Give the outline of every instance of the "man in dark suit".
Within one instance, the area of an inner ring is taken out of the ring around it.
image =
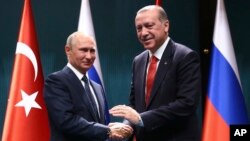
[[[110,113],[114,116],[125,118],[129,123],[134,125],[135,133],[136,141],[200,141],[200,136],[199,123],[197,118],[196,111],[201,92],[200,60],[198,54],[189,48],[173,41],[169,36],[169,21],[167,15],[162,7],[154,5],[144,7],[138,11],[135,20],[135,24],[138,38],[146,50],[134,58],[132,72],[131,92],[129,99],[129,106],[121,105],[116,106],[110,109]]]
[[[69,36],[65,47],[68,63],[62,70],[49,75],[45,82],[44,92],[44,96],[48,112],[51,132],[51,141],[103,141],[109,138],[121,139],[126,136],[132,133],[132,129],[130,126],[120,123],[113,123],[108,126],[105,125],[104,107],[105,97],[102,87],[93,81],[89,80],[86,75],[87,72],[93,64],[96,57],[95,49],[96,50],[94,39],[80,32],[75,32]]]

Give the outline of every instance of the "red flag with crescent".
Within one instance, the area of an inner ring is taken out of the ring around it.
[[[14,63],[11,82],[8,103],[6,112],[4,125],[2,137],[2,141],[45,141],[49,140],[49,132],[50,134],[48,119],[47,111],[45,105],[43,97],[43,89],[44,81],[40,58],[37,39],[35,29],[34,19],[33,18],[30,0],[25,0],[24,5],[21,23],[18,40],[16,48]]]

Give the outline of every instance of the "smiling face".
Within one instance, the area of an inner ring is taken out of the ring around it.
[[[168,36],[169,24],[168,20],[160,18],[160,14],[159,9],[152,7],[151,8],[145,9],[138,12],[135,19],[135,24],[137,33],[137,37],[144,47],[144,48],[149,50],[153,53],[162,45]]]
[[[71,38],[69,42],[65,47],[65,51],[67,55],[69,63],[76,68],[79,72],[84,73],[86,73],[90,68],[93,64],[96,57],[96,53],[95,44],[94,40],[90,37],[80,33],[75,33]]]

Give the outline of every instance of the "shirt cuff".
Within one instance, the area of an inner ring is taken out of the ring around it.
[[[139,122],[135,125],[142,127],[144,127],[144,124],[141,118],[141,116],[139,116]]]

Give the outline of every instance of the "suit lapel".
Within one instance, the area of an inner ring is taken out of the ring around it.
[[[137,84],[141,85],[138,87],[142,89],[140,90],[141,94],[139,99],[141,99],[144,106],[145,107],[146,107],[145,98],[145,90],[146,84],[147,66],[149,58],[148,50],[147,52],[146,50],[142,57],[141,62],[137,63],[141,65],[136,69],[140,75],[139,74],[140,78],[137,78],[135,79],[142,80],[142,82]],[[144,110],[146,110],[145,108]]]
[[[90,107],[88,108],[94,120],[100,122],[100,119],[98,115],[98,111],[96,111],[92,105],[92,103],[90,101],[89,97],[88,97],[86,92],[85,91],[84,89],[83,98],[84,96],[84,101],[87,107]],[[82,87],[83,89],[83,86]]]
[[[92,79],[90,82],[92,87],[93,87],[93,89],[95,93],[95,95],[97,99],[99,105],[100,119],[98,116],[98,120],[99,118],[101,123],[105,123],[104,113],[105,109],[104,110],[105,106],[104,99],[102,95],[100,94],[103,94],[102,89],[101,91],[100,87],[98,87],[93,81],[92,83]]]
[[[91,115],[95,121],[99,121],[99,119],[100,118],[96,117],[96,114],[92,106],[88,106],[91,105],[90,101],[88,97],[85,92],[84,88],[81,82],[74,73],[71,69],[66,66],[64,69],[65,73],[70,76],[66,77],[70,79],[69,82],[70,83],[74,85],[70,85],[75,88],[73,89],[79,90],[79,93],[77,93],[82,100],[86,107],[91,107],[89,108],[88,109],[91,114]]]
[[[151,93],[149,104],[150,106],[151,101],[156,94],[157,91],[162,82],[165,77],[166,73],[167,73],[172,62],[172,57],[174,49],[174,44],[172,40],[170,40],[166,48],[163,53],[161,60],[159,63],[159,64],[156,74],[153,86]]]

